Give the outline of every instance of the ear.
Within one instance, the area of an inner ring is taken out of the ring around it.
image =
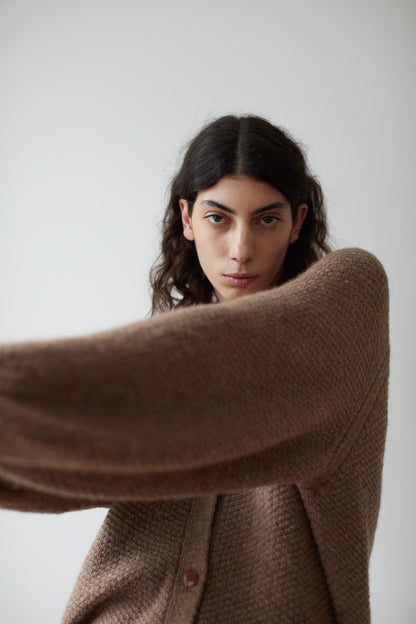
[[[183,199],[179,199],[179,203],[181,211],[182,222],[183,226],[183,231],[184,237],[191,241],[194,240],[191,218],[188,211],[188,204],[187,200]]]
[[[289,242],[292,243],[298,240],[300,230],[305,219],[306,215],[308,211],[308,207],[306,203],[298,205],[297,210],[296,217],[295,217]]]

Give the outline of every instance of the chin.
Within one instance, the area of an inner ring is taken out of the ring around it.
[[[250,294],[253,294],[260,291],[262,289],[252,290],[247,290],[240,288],[235,290],[235,292],[228,293],[222,294],[224,293],[220,293],[217,296],[219,302],[223,302],[230,301],[237,299]]]

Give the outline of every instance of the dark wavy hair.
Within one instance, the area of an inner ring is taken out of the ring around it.
[[[289,245],[278,285],[298,275],[325,254],[331,251],[329,244],[323,193],[319,182],[309,171],[303,150],[286,132],[260,117],[252,115],[238,116],[226,115],[209,123],[190,141],[180,169],[172,179],[170,197],[163,221],[161,253],[149,272],[152,290],[152,314],[201,303],[212,302],[213,288],[201,269],[194,242],[184,238],[179,199],[187,199],[190,216],[198,193],[213,186],[224,176],[245,176],[265,182],[277,189],[290,201],[293,219],[300,203],[308,204],[308,211],[297,241]]]

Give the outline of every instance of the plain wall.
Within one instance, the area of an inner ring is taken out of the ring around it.
[[[387,443],[381,511],[371,566],[371,595],[374,624],[413,624],[416,612],[415,581],[415,427],[412,386],[416,366],[413,318],[415,299],[414,118],[415,4],[412,0],[218,1],[67,1],[2,0],[0,8],[0,342],[74,336],[126,324],[144,317],[150,307],[148,271],[158,252],[160,222],[166,201],[165,189],[180,160],[181,149],[205,121],[226,113],[257,113],[288,130],[305,145],[312,170],[319,176],[326,194],[331,230],[336,247],[360,246],[376,254],[385,266],[391,286],[391,346],[390,421]],[[105,514],[103,509],[52,516],[0,511],[0,620],[6,624],[54,624],[60,619],[83,560]]]

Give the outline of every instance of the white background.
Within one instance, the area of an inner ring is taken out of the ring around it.
[[[160,223],[166,202],[165,189],[180,160],[181,148],[206,120],[227,113],[257,113],[286,128],[306,146],[312,170],[320,177],[327,197],[330,225],[336,247],[361,246],[375,253],[386,267],[391,287],[391,345],[390,423],[387,444],[382,505],[371,567],[371,593],[374,624],[412,624],[416,618],[415,479],[415,435],[413,378],[416,362],[414,353],[415,213],[415,2],[402,0],[191,1],[2,0],[0,12],[0,343],[83,334],[137,321],[149,311],[148,271],[158,249]],[[0,621],[5,624],[51,624],[59,621],[82,562],[104,516],[104,509],[52,516],[0,511]]]

